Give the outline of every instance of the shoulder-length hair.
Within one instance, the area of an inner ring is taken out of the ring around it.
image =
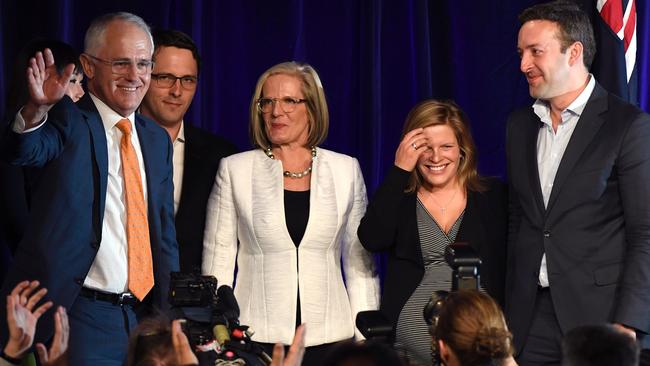
[[[307,146],[316,146],[323,142],[327,136],[329,125],[329,114],[326,100],[322,84],[316,70],[308,64],[292,61],[278,64],[273,66],[264,72],[258,79],[250,105],[250,114],[249,133],[252,144],[257,147],[266,148],[271,146],[271,142],[266,131],[262,114],[257,107],[257,103],[259,98],[263,97],[262,92],[263,85],[270,76],[281,74],[297,77],[301,82],[301,88],[307,109],[309,128]]]
[[[405,134],[417,128],[423,128],[438,125],[448,125],[453,131],[458,143],[460,151],[460,156],[457,173],[458,180],[461,186],[468,190],[481,192],[485,190],[484,184],[482,183],[477,171],[477,161],[475,145],[470,130],[467,116],[460,108],[457,104],[452,101],[440,100],[435,100],[431,99],[418,103],[407,115],[401,138],[402,140]],[[423,178],[416,167],[412,173],[405,192],[415,192],[422,184]]]

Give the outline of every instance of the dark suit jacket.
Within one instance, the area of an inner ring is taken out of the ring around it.
[[[27,229],[17,250],[14,261],[1,290],[0,323],[2,338],[6,339],[5,295],[19,282],[26,279],[38,279],[48,290],[47,298],[69,309],[77,297],[101,242],[108,170],[108,156],[105,132],[101,118],[88,94],[76,105],[66,96],[49,112],[47,122],[37,130],[19,135],[7,129],[1,142],[2,154],[12,164],[42,167],[41,183],[33,195]],[[140,141],[147,178],[148,218],[154,268],[155,286],[144,301],[165,309],[167,302],[170,272],[178,269],[178,253],[173,218],[172,147],[167,133],[153,122],[140,116],[136,116],[136,127]],[[39,323],[36,340],[46,341],[52,334],[51,310]]]
[[[358,235],[363,247],[372,252],[388,252],[388,260],[381,302],[381,310],[394,326],[404,305],[421,281],[424,274],[424,268],[416,216],[416,194],[403,193],[411,173],[393,166],[370,202],[358,230]],[[507,221],[507,198],[505,186],[496,180],[486,180],[487,189],[484,193],[468,192],[467,202],[464,216],[456,238],[456,242],[468,242],[476,251],[482,259],[481,280],[489,294],[502,303],[505,277],[505,265]]]
[[[176,237],[179,244],[180,271],[189,272],[196,269],[200,272],[202,263],[203,239],[205,225],[207,201],[214,184],[216,174],[221,158],[228,156],[237,152],[237,148],[230,142],[201,129],[192,126],[186,123],[184,127],[185,139],[185,151],[182,190],[178,210],[176,214]]]
[[[536,298],[539,271],[542,254],[546,253],[548,273],[553,304],[561,330],[565,332],[579,325],[607,322],[618,322],[645,332],[650,331],[650,116],[612,95],[597,84],[576,126],[558,169],[548,204],[545,210],[539,181],[536,147],[541,122],[530,107],[515,111],[508,120],[507,152],[509,173],[510,211],[506,313],[516,346],[521,349],[529,328]]]

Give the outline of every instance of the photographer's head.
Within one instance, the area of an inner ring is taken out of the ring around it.
[[[629,366],[638,365],[639,361],[639,347],[633,338],[617,329],[612,324],[603,324],[601,325],[588,325],[575,328],[568,332],[562,342],[563,356],[562,366],[608,366],[612,365],[621,366]]]
[[[129,341],[126,366],[164,366],[187,365],[198,365],[198,360],[192,351],[187,338],[181,329],[181,320],[177,319],[172,322],[164,316],[143,319],[132,332]]]
[[[173,365],[175,360],[174,355],[174,350],[172,344],[170,321],[162,317],[143,319],[131,334],[129,342],[126,366]]]
[[[327,366],[400,366],[403,364],[395,350],[382,343],[373,341],[357,342],[351,340],[349,341],[341,342],[334,347],[325,358],[322,365]]]
[[[474,290],[463,290],[450,293],[444,300],[438,314],[437,325],[433,332],[433,341],[438,350],[442,364],[449,366],[471,366],[495,364],[499,364],[510,358],[513,352],[512,341],[512,336],[507,328],[503,314],[498,305],[491,297]]]

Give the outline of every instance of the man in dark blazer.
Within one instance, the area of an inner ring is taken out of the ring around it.
[[[590,19],[573,3],[552,2],[531,7],[520,15],[521,26],[518,39],[518,51],[521,57],[521,70],[527,79],[531,96],[537,99],[534,105],[514,112],[508,120],[507,149],[510,201],[510,219],[506,295],[506,316],[513,333],[519,365],[559,365],[561,357],[560,342],[563,334],[580,325],[608,322],[632,336],[642,338],[650,329],[650,120],[650,116],[604,90],[588,71],[596,50]]]
[[[155,63],[152,73],[152,83],[142,102],[140,113],[155,121],[168,132],[173,144],[174,154],[174,204],[177,240],[179,244],[180,269],[185,272],[200,271],[202,262],[203,238],[206,216],[207,201],[215,180],[216,174],[221,158],[237,152],[236,147],[228,141],[184,122],[184,116],[195,95],[200,67],[200,58],[197,47],[189,36],[182,32],[174,30],[154,30],[153,35],[155,47],[154,58]]]
[[[55,71],[53,56],[49,50],[37,53],[27,70],[30,97],[0,141],[3,157],[12,164],[42,167],[41,183],[33,195],[28,225],[2,289],[4,296],[21,280],[37,280],[49,290],[46,299],[68,308],[70,326],[69,365],[97,364],[121,366],[125,357],[129,330],[137,324],[137,319],[153,308],[166,306],[171,271],[178,270],[178,253],[173,218],[172,147],[166,132],[151,121],[134,114],[149,85],[152,62],[153,43],[147,24],[140,18],[130,13],[115,13],[102,16],[92,22],[86,34],[85,52],[81,57],[89,93],[75,105],[63,92],[70,79],[73,65],[69,65],[61,76]],[[52,336],[53,321],[49,316],[39,322],[35,340],[46,341]],[[0,307],[2,339],[7,339],[4,302]],[[137,251],[139,266],[130,265]]]

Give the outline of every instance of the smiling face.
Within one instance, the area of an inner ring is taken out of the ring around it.
[[[90,55],[109,61],[121,60],[133,63],[126,74],[113,74],[111,65],[99,61],[83,55],[81,59],[87,78],[88,90],[105,103],[114,111],[125,117],[134,112],[140,104],[149,86],[151,70],[141,74],[137,74],[135,65],[137,62],[151,60],[152,53],[151,42],[148,34],[142,29],[133,23],[118,20],[110,22],[106,27],[100,47],[96,47],[95,53]]]
[[[533,20],[523,24],[519,32],[518,41],[518,52],[521,58],[520,68],[526,77],[529,85],[529,92],[532,97],[544,100],[549,100],[562,95],[570,91],[572,86],[569,82],[572,70],[570,63],[571,52],[569,52],[572,46],[562,52],[562,46],[559,37],[559,27],[557,23],[545,20]]]
[[[435,188],[446,188],[454,185],[459,181],[457,176],[459,161],[461,156],[458,141],[452,128],[447,125],[442,124],[427,127],[423,130],[428,141],[428,145],[425,150],[420,156],[417,163],[417,168],[422,180],[423,186],[428,189]]]
[[[305,103],[298,103],[293,111],[288,113],[284,111],[279,102],[274,102],[272,111],[263,114],[266,133],[269,139],[273,145],[285,145],[306,146],[308,140],[309,128],[309,119],[307,111],[307,107]],[[294,76],[283,74],[278,74],[268,77],[263,86],[262,91],[262,97],[280,100],[286,97],[297,99],[304,99],[304,95],[301,89],[302,85],[301,80]]]
[[[180,125],[192,101],[196,91],[196,85],[188,89],[182,86],[180,80],[176,80],[172,87],[168,87],[160,86],[154,79],[142,103],[141,110],[142,114],[151,118],[160,124],[166,127],[174,127]],[[196,78],[198,73],[197,63],[190,50],[173,47],[159,47],[155,54],[155,63],[152,74],[157,75],[169,75],[175,77],[187,77]]]

